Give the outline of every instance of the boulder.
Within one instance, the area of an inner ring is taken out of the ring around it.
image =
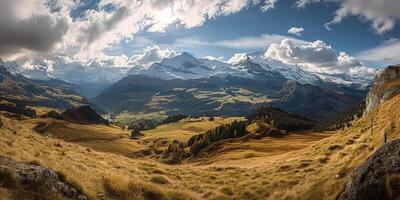
[[[353,172],[352,180],[347,184],[343,193],[339,196],[338,200],[375,200],[396,199],[400,199],[400,140],[396,140],[383,145],[366,161]]]
[[[87,197],[85,195],[81,194],[74,188],[70,185],[60,180],[57,174],[52,170],[48,168],[41,166],[34,165],[21,163],[6,157],[0,156],[0,169],[4,174],[6,171],[9,176],[13,178],[16,183],[14,184],[22,187],[33,188],[28,186],[39,186],[44,187],[48,190],[57,193],[61,194],[65,199],[72,200],[87,200]]]

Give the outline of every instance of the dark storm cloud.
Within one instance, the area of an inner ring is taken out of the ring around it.
[[[62,40],[62,38],[66,33],[68,29],[68,24],[66,19],[62,18],[57,18],[49,14],[50,15],[27,14],[27,16],[21,17],[17,15],[23,12],[22,8],[18,5],[19,1],[10,1],[0,0],[0,56],[17,52],[22,49],[27,49],[39,52],[45,52],[51,50],[54,45]]]
[[[55,22],[47,16],[36,16],[25,20],[16,22],[7,26],[1,26],[0,33],[0,54],[5,54],[9,51],[13,52],[23,48],[42,52],[50,50],[57,42],[61,41],[62,37],[66,32],[68,27],[66,20],[60,20]]]

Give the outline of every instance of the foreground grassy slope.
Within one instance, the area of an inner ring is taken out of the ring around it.
[[[104,195],[111,199],[244,199],[335,199],[341,192],[353,169],[358,166],[383,143],[383,133],[386,132],[390,140],[398,138],[400,119],[400,96],[396,96],[383,104],[377,109],[354,122],[352,127],[327,134],[315,133],[305,133],[292,135],[286,138],[267,138],[260,140],[242,140],[224,141],[220,146],[222,150],[185,162],[180,165],[165,165],[151,158],[138,158],[125,156],[111,151],[102,151],[83,145],[78,142],[64,142],[59,146],[60,140],[57,136],[47,137],[39,134],[32,130],[32,125],[28,125],[12,119],[1,117],[4,127],[0,129],[0,154],[14,158],[20,161],[36,161],[55,170],[63,173],[70,179],[82,186],[90,197],[96,199]],[[86,133],[95,128],[91,126],[83,126],[75,129],[79,133]],[[374,130],[370,133],[371,118],[374,118]],[[119,133],[112,126],[107,132]],[[139,140],[137,149],[142,145]]]

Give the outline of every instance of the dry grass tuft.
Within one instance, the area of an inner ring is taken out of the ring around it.
[[[171,181],[167,178],[163,176],[159,175],[156,175],[151,178],[151,182],[158,184],[171,184]]]
[[[27,163],[27,164],[37,166],[41,166],[43,165],[39,162],[41,161],[36,160],[32,160],[28,162]]]
[[[133,180],[120,176],[114,175],[103,178],[103,185],[105,190],[110,197],[112,197],[123,200],[136,199],[157,200],[161,200],[168,199],[166,193],[160,188],[155,185],[151,184],[146,184],[139,181]]]

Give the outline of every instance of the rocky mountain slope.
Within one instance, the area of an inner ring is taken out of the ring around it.
[[[366,98],[366,112],[369,112],[375,108],[380,104],[385,101],[400,93],[400,65],[395,65],[397,66],[390,66],[385,69],[378,74],[377,75]]]
[[[128,69],[127,67],[114,67],[101,65],[95,63],[85,66],[77,63],[61,61],[52,65],[48,65],[44,63],[35,64],[29,68],[20,67],[16,62],[5,62],[0,59],[0,65],[5,67],[13,74],[20,74],[32,80],[44,80],[48,81],[54,79],[62,80],[74,85],[76,91],[87,97],[92,97],[100,93],[104,89],[108,87],[122,78]]]
[[[75,105],[88,104],[87,100],[81,96],[74,90],[75,86],[69,83],[62,81],[54,79],[48,80],[32,80],[25,77],[17,74],[13,75],[4,67],[0,65],[0,99],[10,102],[22,104],[58,108],[64,109]]]

